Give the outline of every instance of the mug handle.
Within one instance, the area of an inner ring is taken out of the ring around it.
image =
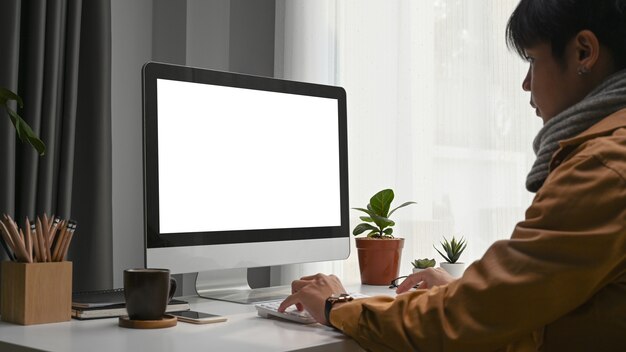
[[[173,297],[176,291],[177,285],[175,278],[171,277],[170,278],[170,285],[168,299],[168,304]]]

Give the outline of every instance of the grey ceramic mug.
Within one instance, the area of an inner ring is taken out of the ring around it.
[[[176,290],[176,283],[175,279],[170,277],[170,271],[167,269],[140,268],[136,269],[128,269],[124,271],[124,291],[127,311],[128,315],[131,320],[157,320],[161,319],[165,313],[168,302],[173,296]]]

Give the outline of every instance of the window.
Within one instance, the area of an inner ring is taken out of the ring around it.
[[[299,0],[277,2],[277,38],[275,71],[279,77],[343,86],[347,90],[350,173],[350,206],[364,206],[375,192],[388,187],[395,189],[397,205],[413,199],[418,205],[402,209],[395,213],[395,235],[406,239],[400,274],[411,272],[410,260],[426,257],[443,260],[433,248],[443,237],[462,236],[468,239],[468,247],[461,260],[468,263],[479,258],[493,241],[509,237],[516,223],[522,219],[533,195],[525,190],[525,178],[535,157],[530,144],[542,123],[529,106],[529,95],[520,88],[527,68],[522,60],[506,48],[504,33],[507,20],[518,0],[479,0],[367,1],[351,0],[310,2]],[[306,266],[291,270],[288,274],[294,276],[318,271],[339,273],[346,281],[358,281],[358,265],[355,250],[348,261],[324,266]],[[351,229],[358,223],[358,211],[351,215]]]

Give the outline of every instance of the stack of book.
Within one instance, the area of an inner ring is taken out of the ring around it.
[[[125,304],[124,292],[123,289],[108,290],[72,293],[72,317],[79,320],[117,317],[127,315]],[[186,311],[190,309],[189,302],[173,299],[167,304],[166,312]]]

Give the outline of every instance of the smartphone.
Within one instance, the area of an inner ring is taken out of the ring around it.
[[[223,322],[227,320],[227,318],[223,316],[190,310],[191,311],[186,311],[174,312],[166,313],[173,315],[177,317],[178,321],[197,324],[205,324],[210,323]]]

